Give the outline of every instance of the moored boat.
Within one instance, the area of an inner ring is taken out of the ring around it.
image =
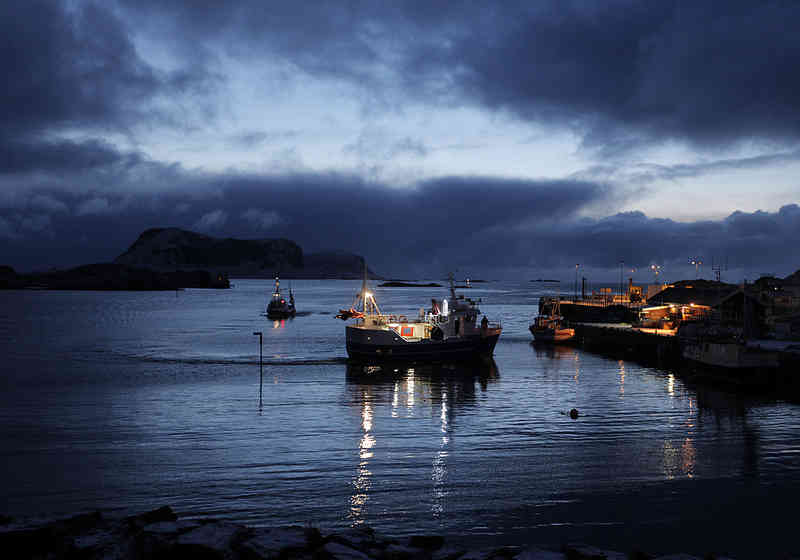
[[[295,316],[296,312],[293,293],[290,287],[289,292],[289,297],[288,302],[282,295],[280,291],[280,284],[279,277],[276,275],[275,280],[274,289],[267,307],[266,312],[267,317],[274,319],[286,318]]]
[[[689,361],[702,365],[723,370],[740,371],[756,371],[773,369],[779,367],[778,353],[753,346],[749,346],[746,342],[735,340],[696,340],[692,341],[684,341],[682,345],[682,356]]]
[[[501,324],[491,323],[485,315],[478,323],[478,317],[481,313],[476,301],[457,294],[451,277],[450,286],[450,300],[433,301],[430,309],[421,308],[417,316],[410,319],[403,315],[382,313],[373,294],[368,290],[365,278],[362,288],[350,309],[342,309],[337,317],[345,320],[353,319],[354,323],[346,325],[346,346],[348,355],[352,358],[367,359],[438,361],[445,360],[460,360],[482,356],[491,356],[502,330]]]
[[[575,330],[566,326],[560,313],[560,303],[557,297],[552,303],[547,313],[543,313],[535,318],[529,329],[533,336],[535,341],[540,342],[563,342],[572,339],[575,334]]]

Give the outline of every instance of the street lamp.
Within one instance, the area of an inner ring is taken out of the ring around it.
[[[696,278],[699,278],[699,267],[702,266],[703,262],[700,257],[693,257],[695,258],[690,257],[689,260],[689,264],[694,265],[696,268]]]
[[[654,274],[654,283],[658,284],[658,277],[660,273],[661,269],[660,265],[653,264],[649,266],[651,270]]]
[[[578,270],[580,265],[577,262],[575,265],[575,283],[574,300],[577,301],[578,287]]]

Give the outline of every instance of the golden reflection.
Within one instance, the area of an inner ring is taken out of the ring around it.
[[[364,517],[365,510],[369,497],[369,491],[372,485],[372,474],[369,468],[369,461],[373,456],[373,449],[376,441],[371,432],[373,424],[373,416],[372,407],[369,396],[366,392],[362,396],[363,401],[362,408],[362,421],[361,426],[364,433],[359,443],[359,464],[357,473],[352,482],[354,491],[350,501],[350,515],[353,525],[360,525],[365,522]]]
[[[667,378],[667,390],[670,396],[673,397],[675,396],[674,391],[674,385],[675,379],[674,374],[670,373]]]
[[[446,487],[447,469],[447,465],[446,461],[448,456],[448,450],[442,449],[436,453],[433,460],[432,479],[433,489],[432,487],[433,500],[431,510],[435,518],[439,518],[442,514],[444,510],[444,503],[447,493]]]
[[[285,320],[281,319],[282,320],[274,320],[273,323],[273,329],[281,329],[285,327]]]
[[[446,391],[442,391],[441,400],[442,398],[441,407],[441,412],[440,417],[442,425],[440,430],[444,433],[448,432],[447,431],[448,424],[447,407],[447,396],[448,396]]]
[[[574,375],[574,380],[576,384],[579,382],[580,372],[580,363],[579,356],[578,352],[574,352],[574,362],[575,366]]]
[[[448,454],[447,447],[449,443],[448,431],[449,427],[448,402],[448,393],[444,389],[441,394],[441,411],[440,415],[442,436],[440,449],[435,455],[433,460],[431,480],[433,485],[432,490],[433,501],[431,506],[431,510],[435,518],[440,517],[444,510],[444,500],[447,494],[446,488],[447,466],[447,461]]]
[[[682,471],[687,477],[692,478],[694,474],[694,470],[696,461],[696,451],[691,438],[687,437],[684,441],[681,450],[681,461]]]
[[[697,450],[695,446],[693,437],[697,412],[696,404],[694,398],[687,398],[686,434],[679,446],[674,444],[670,441],[665,440],[663,447],[663,471],[666,479],[672,479],[678,476],[684,476],[688,478],[694,477],[697,460]],[[670,374],[668,381],[668,390],[673,394],[674,375]]]
[[[624,397],[625,388],[624,390],[625,380],[625,363],[622,359],[618,361],[619,369],[619,373],[620,395]]]
[[[351,478],[352,487],[348,516],[352,526],[364,525],[369,519],[370,497],[376,483],[372,468],[376,468],[376,434],[380,427],[374,420],[382,408],[387,417],[424,415],[434,421],[438,418],[441,427],[437,437],[440,448],[431,450],[431,511],[437,518],[446,511],[446,498],[449,493],[448,464],[450,439],[449,435],[455,415],[460,408],[475,406],[478,391],[486,391],[490,383],[500,377],[495,363],[469,365],[444,364],[433,366],[414,366],[391,364],[372,365],[349,363],[347,367],[347,387],[352,392],[349,400],[360,413],[357,467]]]

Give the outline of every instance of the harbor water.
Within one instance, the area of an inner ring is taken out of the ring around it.
[[[745,395],[696,382],[669,371],[608,358],[567,346],[535,347],[528,329],[542,292],[531,282],[487,282],[460,293],[481,300],[481,310],[504,327],[492,361],[455,365],[352,365],[345,359],[344,324],[333,316],[351,303],[360,282],[292,280],[298,316],[274,322],[263,315],[273,285],[270,280],[234,280],[232,289],[142,293],[128,292],[0,291],[0,513],[17,518],[52,518],[100,508],[120,516],[170,504],[182,517],[211,517],[258,526],[301,524],[332,530],[364,524],[392,536],[436,532],[475,545],[584,542],[610,549],[727,554],[735,558],[768,558],[800,553],[794,534],[796,506],[800,501],[800,406],[773,396]],[[387,311],[413,316],[433,298],[447,296],[446,288],[375,288],[378,303]],[[263,332],[263,406],[259,407],[259,351],[257,331]]]

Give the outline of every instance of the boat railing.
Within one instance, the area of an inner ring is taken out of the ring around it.
[[[407,315],[389,314],[370,314],[369,318],[380,323],[404,323],[409,322]],[[411,322],[419,322],[417,321],[409,321]]]

